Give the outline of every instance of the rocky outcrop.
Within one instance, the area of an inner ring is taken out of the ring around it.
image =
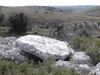
[[[24,55],[23,57],[20,53],[20,49],[18,47],[17,48],[15,44],[16,42],[16,38],[14,37],[8,37],[4,38],[0,37],[0,60],[4,60],[2,59],[7,60],[18,60],[18,62],[20,62],[24,61]]]
[[[26,61],[26,57],[27,59],[42,60],[42,61],[47,59],[50,58],[51,58],[58,61],[55,61],[54,67],[59,66],[61,66],[67,68],[72,68],[74,69],[83,75],[100,75],[100,63],[99,63],[95,66],[94,66],[88,63],[91,63],[91,59],[87,54],[86,56],[85,52],[76,52],[71,48],[70,47],[68,43],[63,41],[60,41],[53,39],[41,36],[33,35],[26,35],[28,36],[24,36],[17,39],[14,37],[8,37],[4,38],[0,37],[0,60],[13,60],[17,63],[22,63],[20,62]]]
[[[29,35],[21,37],[16,40],[16,44],[20,49],[21,50],[25,52],[29,53],[38,57],[43,60],[45,60],[49,58],[51,58],[55,60],[60,60],[58,59],[62,60],[65,60],[69,58],[74,52],[74,50],[72,50],[69,46],[68,48],[68,43],[67,42],[59,41],[58,40],[45,37],[36,35]]]

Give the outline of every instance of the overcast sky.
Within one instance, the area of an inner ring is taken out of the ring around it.
[[[40,5],[45,6],[59,6],[57,5],[62,6],[75,5],[100,5],[100,0],[0,0],[0,5],[5,6],[26,6],[29,5],[29,6],[33,5],[31,6],[35,5],[39,5],[42,6]]]

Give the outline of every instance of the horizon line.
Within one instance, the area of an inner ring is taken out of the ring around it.
[[[0,5],[0,6],[9,7],[17,7],[30,6],[100,6],[100,5],[24,5],[20,6],[22,5],[9,6],[4,5]]]

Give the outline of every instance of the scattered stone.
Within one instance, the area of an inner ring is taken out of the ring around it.
[[[85,64],[74,64],[74,63],[70,61],[66,61],[61,60],[57,61],[54,65],[54,67],[61,66],[65,68],[70,68],[68,69],[72,68],[80,73],[80,74],[84,75],[84,74],[88,74],[90,72],[91,68],[89,65]],[[82,74],[82,73],[83,73],[83,74]]]
[[[4,38],[0,37],[0,60],[4,59],[5,60],[18,60],[20,62],[24,61],[24,55],[23,57],[20,53],[20,50],[17,46],[16,48],[15,41],[16,43],[16,38],[14,37],[8,37]]]

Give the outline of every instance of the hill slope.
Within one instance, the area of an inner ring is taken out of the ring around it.
[[[86,14],[90,16],[96,17],[100,17],[100,6],[96,6],[98,7],[95,7],[85,11]]]
[[[98,17],[100,12],[100,7],[98,7],[100,6],[91,8],[87,7],[90,9],[81,10],[77,10],[73,12],[66,12],[65,13],[62,8],[62,10],[57,8],[53,7],[45,6],[32,6],[18,7],[4,7],[0,6],[0,12],[5,14],[6,16],[11,15],[15,13],[23,12],[30,16],[31,17],[44,19],[48,20],[46,19],[59,19],[64,21],[71,22],[82,20],[96,20],[100,19],[100,17]],[[86,8],[84,7],[79,7],[82,8]],[[75,8],[77,7],[72,7]],[[64,12],[60,12],[62,11]]]

